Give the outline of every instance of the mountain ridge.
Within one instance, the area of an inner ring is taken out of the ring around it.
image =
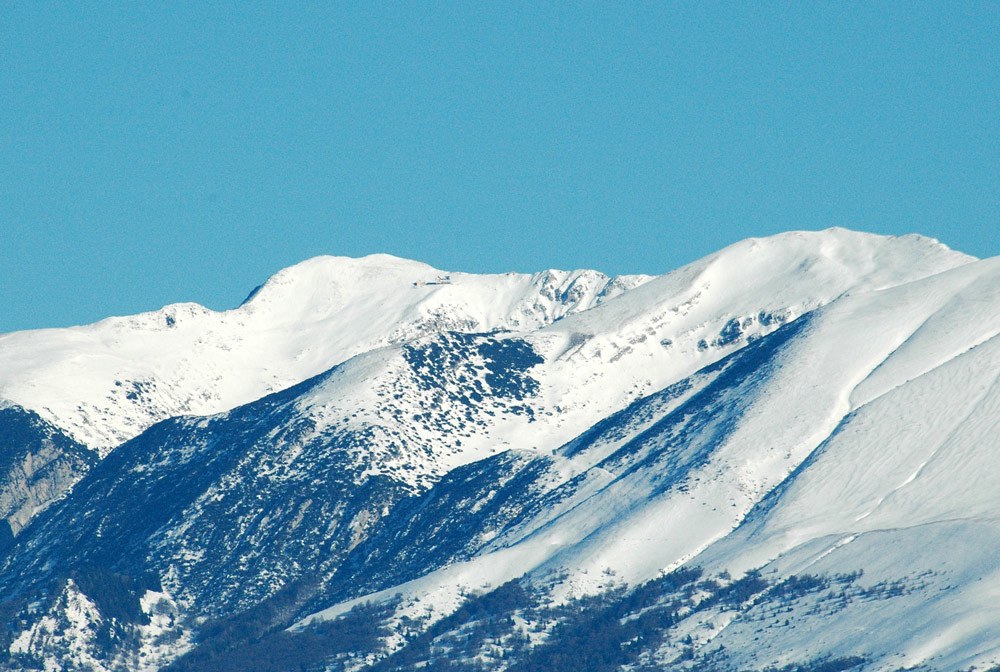
[[[643,275],[612,278],[593,272],[545,272],[533,275],[492,276],[498,284],[463,275],[451,284],[432,284],[440,272],[422,263],[398,260],[385,267],[386,255],[378,255],[345,265],[345,258],[319,257],[276,273],[242,307],[218,313],[193,303],[172,304],[159,310],[73,328],[21,332],[0,336],[0,396],[34,410],[84,442],[104,453],[158,419],[184,413],[216,413],[296,383],[364,351],[446,329],[485,331],[551,321],[568,310],[588,307],[590,302],[613,296],[646,279]],[[472,300],[469,308],[455,309],[455,290]],[[294,292],[283,291],[300,284],[314,289],[305,299]],[[563,296],[573,285],[587,289],[583,296]],[[361,324],[360,331],[339,329],[336,322]],[[76,388],[59,394],[68,381]],[[90,352],[85,358],[78,355],[81,348]]]
[[[320,332],[332,347],[289,361],[341,359],[308,377],[221,411],[172,415],[99,452],[68,495],[56,497],[0,551],[0,615],[8,621],[8,653],[17,665],[95,665],[99,669],[233,669],[243,652],[298,660],[260,669],[299,669],[309,646],[318,669],[540,669],[791,670],[894,670],[905,666],[953,672],[1000,663],[993,607],[975,592],[1000,590],[1000,569],[975,540],[1000,538],[990,486],[1000,395],[1000,258],[976,260],[920,236],[890,238],[835,229],[745,240],[666,275],[621,281],[589,271],[471,277],[392,257],[313,259],[276,274],[235,311],[249,318],[277,309],[285,322],[268,321],[264,337],[307,347]],[[172,334],[211,315],[189,305],[147,314],[160,333]],[[373,626],[355,650],[329,632]],[[23,338],[0,338],[0,363],[25,350]],[[79,353],[81,329],[58,332],[70,359]],[[129,334],[130,318],[96,327],[96,334]],[[125,390],[155,408],[162,399],[141,385]],[[912,611],[923,619],[913,633],[899,626]],[[936,545],[921,547],[923,527]]]

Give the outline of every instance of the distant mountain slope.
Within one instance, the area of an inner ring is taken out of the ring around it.
[[[361,259],[317,257],[277,273],[236,309],[218,313],[194,304],[175,304],[154,312],[106,320],[83,327],[14,333],[0,336],[0,397],[34,410],[84,443],[104,453],[162,418],[183,414],[209,414],[224,411],[299,382],[365,351],[443,331],[531,330],[614,297],[648,280],[647,276],[608,277],[594,271],[547,271],[532,275],[516,274],[481,276],[458,273],[446,274],[421,263],[375,254]]]
[[[420,263],[379,254],[363,258],[318,257],[279,272],[251,294],[240,308],[218,313],[194,304],[178,304],[135,316],[108,319],[88,326],[0,335],[0,397],[26,407],[103,454],[162,418],[183,414],[209,414],[223,411],[300,382],[365,351],[444,331],[485,332],[501,329],[527,333],[605,303],[610,308],[583,320],[567,321],[552,333],[562,335],[563,358],[580,351],[608,362],[634,350],[657,357],[661,348],[670,346],[670,378],[679,379],[675,367],[690,373],[703,363],[698,346],[727,345],[775,320],[786,320],[829,301],[846,291],[891,286],[966,263],[973,259],[920,236],[890,238],[835,229],[817,233],[801,232],[739,243],[649,283],[649,276],[608,277],[595,271],[547,271],[535,274],[475,275],[443,272]],[[615,299],[646,283],[649,288],[628,302]],[[642,392],[652,391],[660,381],[643,382]]]
[[[645,399],[595,427],[559,452],[566,462],[532,460],[511,478],[529,482],[497,490],[484,476],[499,469],[498,457],[455,472],[446,491],[412,507],[414,521],[387,527],[399,542],[373,538],[366,551],[379,561],[364,561],[346,585],[363,585],[386,567],[395,572],[377,600],[403,592],[402,615],[410,618],[427,610],[444,615],[455,609],[468,586],[497,586],[527,571],[532,585],[547,586],[559,575],[552,601],[601,590],[620,581],[636,587],[675,567],[704,567],[717,577],[737,576],[760,566],[764,579],[737,604],[698,609],[672,626],[687,643],[644,652],[660,666],[754,669],[828,659],[867,661],[875,670],[916,665],[952,670],[1000,662],[995,604],[984,597],[1000,589],[995,559],[1000,529],[992,483],[998,473],[997,377],[1000,373],[1000,261],[994,258],[896,288],[845,297],[707,368],[683,385]],[[403,584],[398,567],[437,570]],[[470,532],[462,544],[450,534],[461,522]],[[347,602],[317,616],[334,617],[353,603]],[[457,500],[450,493],[458,483],[470,485]],[[404,553],[406,563],[387,562],[389,553]],[[820,577],[809,583],[795,583],[803,575]]]
[[[745,241],[664,276],[618,283],[587,272],[556,277],[551,300],[532,276],[450,276],[450,284],[420,285],[440,272],[397,259],[316,260],[277,275],[236,311],[192,317],[192,332],[242,316],[244,325],[212,335],[245,355],[252,340],[268,362],[229,371],[232,360],[181,338],[171,346],[219,366],[219,377],[184,378],[160,367],[157,390],[223,390],[230,372],[243,394],[260,383],[262,370],[302,373],[332,357],[334,364],[275,392],[210,415],[167,417],[119,445],[89,470],[69,495],[50,504],[0,553],[0,614],[10,666],[150,670],[310,669],[685,670],[820,672],[913,668],[954,672],[1000,663],[994,595],[1000,588],[994,541],[1000,539],[994,489],[1000,396],[1000,259],[977,261],[916,235],[893,239],[837,229]],[[71,408],[63,423],[91,433],[127,426],[129,405],[111,405],[100,423]],[[114,321],[39,334],[63,344],[122,326]],[[0,337],[0,362],[30,350],[25,335]],[[70,371],[89,346],[77,344],[53,359],[53,371]],[[153,396],[129,433],[167,411],[166,396]],[[362,275],[329,283],[330,264]],[[254,315],[279,326],[251,337]],[[127,326],[115,353],[142,340]],[[140,356],[117,369],[136,371],[147,364]]]

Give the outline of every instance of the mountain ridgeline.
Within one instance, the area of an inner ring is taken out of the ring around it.
[[[608,276],[592,271],[482,276],[445,272],[395,257],[317,258],[277,273],[234,310],[217,313],[189,303],[81,327],[0,335],[0,668],[97,671],[510,670],[842,672],[848,670],[987,671],[999,665],[1000,511],[1000,259],[976,260],[921,236],[885,237],[836,229],[747,240],[662,276]]]

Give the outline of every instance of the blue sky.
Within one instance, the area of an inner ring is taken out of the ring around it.
[[[70,325],[192,300],[216,309],[232,308],[271,273],[313,255],[388,252],[451,270],[492,272],[589,267],[612,273],[662,273],[744,237],[838,226],[889,234],[920,232],[977,256],[1000,255],[1000,3],[485,3],[8,3],[0,11],[0,331]]]

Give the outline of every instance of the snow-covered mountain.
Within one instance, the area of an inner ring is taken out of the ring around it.
[[[391,257],[314,259],[276,274],[235,310],[217,313],[189,304],[77,328],[0,336],[0,397],[36,430],[9,433],[21,454],[41,454],[36,433],[48,437],[46,456],[77,455],[73,491],[33,495],[31,524],[21,504],[0,567],[0,612],[8,624],[9,665],[155,669],[257,669],[656,669],[967,669],[1000,663],[1000,622],[990,596],[1000,588],[996,494],[1000,307],[1000,259],[976,260],[920,236],[890,238],[836,229],[744,241],[663,276],[610,278],[592,271],[486,276],[447,273]]]
[[[205,415],[225,411],[318,374],[358,354],[440,331],[484,332],[505,329],[533,330],[568,314],[590,308],[649,280],[648,276],[609,277],[594,271],[479,276],[461,273],[443,273],[424,264],[383,254],[360,258],[318,257],[281,271],[257,289],[236,309],[218,313],[192,303],[171,305],[154,312],[106,320],[83,327],[18,332],[0,336],[0,397],[32,410],[102,454],[164,418],[185,414]]]

